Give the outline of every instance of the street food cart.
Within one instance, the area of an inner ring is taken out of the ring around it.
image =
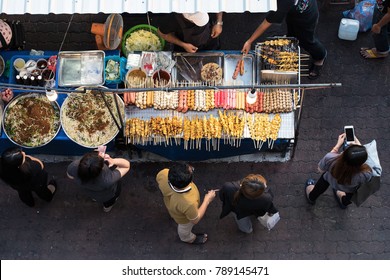
[[[101,145],[107,145],[112,149],[118,142],[124,148],[151,152],[173,160],[201,160],[276,151],[284,154],[292,148],[295,141],[303,85],[300,85],[301,63],[302,56],[297,42],[294,38],[274,37],[257,44],[253,52],[243,55],[236,51],[207,51],[194,54],[163,51],[130,51],[126,57],[119,57],[119,51],[81,51],[46,53],[42,56],[31,56],[22,52],[2,54],[6,59],[10,59],[11,65],[20,57],[36,67],[41,59],[48,60],[56,54],[55,76],[45,77],[45,86],[33,84],[34,80],[20,81],[21,72],[11,68],[8,85],[15,89],[15,97],[3,111],[2,148],[14,144],[31,149],[33,153],[68,155],[80,155]],[[58,117],[51,137],[46,137],[47,141],[32,146],[14,139],[10,124],[9,111],[22,96],[37,97],[37,92],[45,93],[48,98],[54,93],[59,98],[51,103]],[[110,63],[118,65],[120,69],[114,76],[104,74]],[[92,98],[96,103],[88,103]]]

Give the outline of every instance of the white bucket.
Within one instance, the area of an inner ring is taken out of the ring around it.
[[[338,35],[339,38],[345,40],[349,40],[351,41],[356,40],[359,29],[359,21],[354,19],[351,19],[343,18],[340,23]]]

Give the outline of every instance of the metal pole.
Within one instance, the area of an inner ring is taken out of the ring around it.
[[[340,87],[343,85],[340,83],[327,83],[325,84],[283,84],[261,85],[256,85],[250,86],[246,85],[222,86],[211,86],[207,85],[195,86],[175,87],[155,88],[137,88],[115,89],[96,87],[83,87],[83,90],[62,88],[50,88],[51,90],[55,90],[59,94],[63,93],[76,92],[85,93],[87,88],[91,90],[95,90],[105,92],[119,93],[128,92],[161,91],[171,91],[187,89],[188,90],[201,90],[212,89],[216,90],[229,89],[265,89],[274,88],[281,89],[279,88],[302,89],[316,89]],[[0,83],[0,87],[6,87],[17,90],[26,91],[46,93],[47,88],[43,87],[40,87],[21,85]]]

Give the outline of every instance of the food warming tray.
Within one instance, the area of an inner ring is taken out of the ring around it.
[[[58,53],[58,85],[62,87],[94,86],[99,86],[104,84],[105,80],[104,65],[105,57],[105,53],[102,51],[81,51],[77,52],[73,51],[66,51]]]
[[[278,82],[284,82],[288,81],[291,83],[296,83],[296,81],[300,82],[299,78],[300,76],[300,59],[298,59],[298,71],[284,71],[278,70],[278,59],[277,54],[282,51],[285,52],[296,53],[300,58],[300,50],[299,43],[297,39],[293,37],[284,37],[277,36],[273,37],[269,37],[265,42],[257,43],[255,48],[256,60],[256,65],[258,70],[256,78],[258,84],[271,81]],[[278,39],[284,40],[288,40],[291,42],[286,45],[267,44],[267,42],[277,41]]]
[[[188,53],[174,53],[175,66],[172,72],[173,78],[178,82],[184,82],[182,81],[191,82],[198,82],[202,81],[201,76],[201,71],[202,67],[208,63],[215,63],[219,65],[223,70],[224,64],[223,59],[225,55],[221,52],[201,52],[196,54]]]
[[[247,55],[243,56],[242,54],[226,54],[224,57],[224,81],[225,85],[253,85],[255,76],[254,69],[254,55]],[[244,61],[244,74],[241,76],[239,73],[236,79],[232,78],[234,72],[237,64],[242,58]]]

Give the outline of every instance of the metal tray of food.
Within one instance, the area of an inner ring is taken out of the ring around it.
[[[5,104],[4,104],[3,100],[0,99],[0,137],[2,133],[2,124],[3,112]]]
[[[297,38],[292,37],[270,37],[265,41],[257,44],[255,48],[257,69],[260,70],[257,74],[257,82],[260,83],[274,81],[283,82],[292,81],[291,78],[296,80],[300,73],[300,49]]]
[[[93,86],[99,86],[104,84],[105,80],[104,66],[105,58],[105,53],[102,51],[81,51],[77,52],[73,51],[66,51],[58,53],[58,86],[63,87]]]
[[[5,108],[3,114],[3,130],[8,139],[15,144],[25,148],[35,148],[44,146],[52,141],[56,137],[59,132],[61,127],[60,120],[60,106],[56,101],[50,102],[45,95],[37,93],[21,93],[11,100]]]
[[[81,146],[88,148],[95,148],[101,145],[105,145],[113,140],[119,132],[124,118],[124,102],[117,94],[109,92],[99,93],[97,90],[81,87],[76,90],[86,89],[85,93],[75,91],[69,94],[62,104],[60,113],[61,119],[61,124],[64,131],[68,138]]]
[[[252,55],[232,54],[226,54],[224,57],[224,85],[253,85],[255,76],[254,69],[254,56]],[[239,72],[235,79],[233,79],[233,75],[236,69],[237,64],[242,60],[244,61],[244,72],[242,76]]]
[[[221,52],[201,52],[196,54],[188,53],[174,53],[175,66],[172,72],[173,78],[178,82],[199,82],[215,84],[222,84],[223,80],[224,54]]]

